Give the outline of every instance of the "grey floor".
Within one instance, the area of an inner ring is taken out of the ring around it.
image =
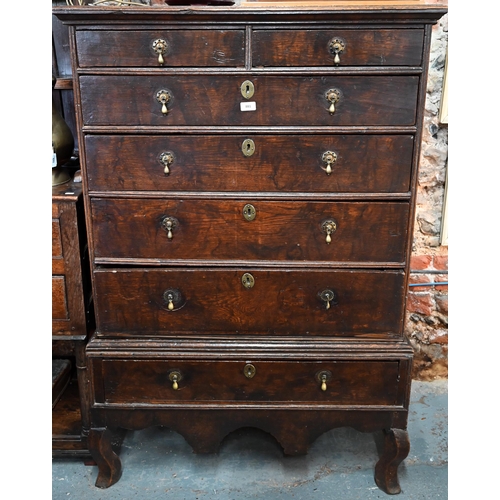
[[[378,435],[361,433],[349,428],[335,429],[320,436],[311,448],[307,457],[284,457],[281,448],[271,436],[255,429],[241,429],[230,435],[224,440],[218,455],[195,455],[180,435],[165,428],[153,428],[128,433],[124,439],[120,455],[124,472],[118,483],[105,490],[96,488],[97,467],[85,465],[80,459],[53,459],[52,499],[101,500],[156,499],[190,500],[291,499],[301,500],[316,499],[365,500],[390,498],[376,487],[373,477],[374,466],[377,460],[377,447]],[[448,385],[446,380],[430,382],[413,382],[408,427],[411,445],[410,453],[398,470],[402,493],[395,498],[408,499],[448,499]]]

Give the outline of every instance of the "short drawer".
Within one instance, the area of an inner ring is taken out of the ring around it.
[[[245,56],[244,51],[245,43],[243,30],[174,30],[130,30],[77,30],[76,37],[77,60],[80,67],[218,67],[244,67]]]
[[[292,66],[337,66],[341,67],[352,66],[419,66],[422,62],[422,57],[424,33],[423,29],[332,29],[323,30],[294,30],[290,29],[254,30],[252,38],[252,62],[255,67]]]
[[[66,281],[64,276],[52,276],[52,320],[67,320],[69,317],[68,306],[66,296]]]
[[[398,401],[398,387],[399,361],[344,361],[338,360],[319,362],[242,361],[193,361],[100,359],[92,361],[92,369],[96,380],[95,403],[123,405],[144,405],[148,406],[181,402],[209,403],[218,401],[256,403],[302,402],[345,405],[396,405]]]
[[[285,192],[408,193],[410,186],[414,137],[410,135],[261,135],[257,134],[235,135],[190,135],[161,136],[115,135],[89,135],[85,137],[86,155],[92,160],[87,163],[87,177],[89,189],[97,191],[160,191],[233,192],[237,191],[256,192]]]
[[[91,126],[320,126],[415,126],[419,77],[406,75],[322,76],[283,76],[187,75],[166,76],[146,75],[140,76],[105,76],[86,75],[80,76],[81,102],[84,125]],[[248,77],[254,87],[254,95],[248,100],[242,96],[241,88]]]
[[[115,336],[162,336],[202,334],[210,325],[210,334],[224,333],[262,335],[305,336],[325,335],[329,336],[398,337],[403,315],[404,275],[403,271],[319,270],[232,268],[128,268],[97,269],[94,273],[94,297],[96,306],[97,328],[99,334]]]
[[[109,198],[92,199],[93,234],[96,259],[150,259],[167,261],[174,260],[247,260],[373,262],[404,262],[405,256],[409,207],[408,202],[317,202],[295,201],[266,201],[249,197],[245,202],[240,200]]]

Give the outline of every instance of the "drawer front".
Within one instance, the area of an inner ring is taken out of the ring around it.
[[[256,91],[249,102],[242,96],[241,86],[247,78],[243,76],[225,75],[145,76],[101,76],[85,75],[80,77],[82,110],[84,125],[105,126],[179,126],[189,125],[210,126],[367,126],[388,125],[411,126],[415,124],[419,76],[261,76],[249,77]],[[334,104],[334,113],[330,112],[332,104],[326,97],[331,89],[339,93],[339,101]],[[242,111],[239,104],[255,103],[255,111]],[[156,97],[168,92],[169,100],[165,107]]]
[[[403,271],[367,271],[297,270],[205,268],[191,269],[97,269],[94,274],[95,294],[98,332],[103,334],[148,336],[201,334],[206,331],[209,324],[211,334],[223,333],[298,336],[310,335],[347,336],[371,334],[383,338],[391,331],[392,337],[400,330],[403,312],[404,276]],[[242,284],[252,280],[245,273],[251,274],[254,284],[250,289]],[[329,289],[331,300],[327,303]]]
[[[337,64],[342,67],[349,66],[420,66],[422,59],[424,29],[408,29],[339,29],[317,30],[255,30],[252,39],[252,45],[253,65],[257,67],[265,66],[333,66]],[[334,55],[338,54],[337,63]]]
[[[91,67],[229,67],[234,66],[243,67],[245,60],[244,48],[245,44],[243,30],[198,30],[133,30],[117,31],[80,30],[76,32],[76,42],[78,63],[81,68]]]
[[[69,314],[67,302],[66,297],[66,284],[64,276],[52,276],[52,320],[65,320],[69,318]]]
[[[96,258],[190,259],[233,260],[331,261],[359,262],[363,261],[404,262],[405,254],[409,206],[407,202],[313,202],[252,200],[249,196],[248,201],[195,199],[177,200],[153,199],[92,199],[93,232]]]
[[[252,379],[245,376],[247,361],[206,361],[132,360],[106,359],[93,362],[93,370],[103,389],[96,391],[96,403],[130,405],[134,404],[157,405],[162,403],[227,401],[236,402],[303,402],[346,405],[358,404],[365,405],[397,405],[399,361],[347,361],[301,362],[258,361],[252,362],[255,371]],[[174,390],[170,376],[176,372],[180,374],[178,388]],[[326,372],[326,390],[321,389],[321,372]]]
[[[357,192],[404,193],[409,192],[414,136],[406,135],[269,135],[246,134],[248,135],[126,136],[89,135],[85,137],[86,155],[92,159],[87,166],[88,189],[99,191],[105,190],[227,192],[235,191],[260,192]],[[330,164],[331,174],[326,173]]]

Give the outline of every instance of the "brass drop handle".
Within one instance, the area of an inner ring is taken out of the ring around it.
[[[320,385],[322,391],[326,391],[327,389],[327,382],[331,380],[332,376],[331,372],[327,370],[325,370],[316,374],[316,378]]]
[[[163,299],[167,304],[167,310],[172,311],[177,308],[177,309],[181,307],[183,301],[182,296],[179,290],[175,289],[168,289],[163,292]]]
[[[325,170],[327,175],[330,175],[332,172],[332,166],[337,160],[337,155],[335,152],[331,151],[327,151],[323,153],[322,158],[323,163],[326,163],[326,166],[324,170]]]
[[[335,37],[336,38],[332,38],[329,42],[329,48],[330,52],[334,55],[334,63],[339,65],[340,61],[340,54],[341,54],[345,51],[346,45],[345,41],[341,38]]]
[[[168,43],[163,39],[158,39],[152,42],[152,48],[155,54],[158,54],[158,62],[159,66],[164,64],[164,60],[163,56],[166,52],[168,47]]]
[[[179,389],[179,387],[178,383],[182,380],[182,376],[180,372],[181,371],[176,370],[172,370],[169,375],[169,379],[172,383],[172,387],[174,391]]]
[[[327,311],[331,308],[331,304],[335,301],[336,297],[335,292],[330,289],[324,289],[319,295],[320,299],[324,302],[325,302],[325,307]]]
[[[167,105],[171,100],[172,97],[170,92],[167,90],[159,90],[156,95],[156,100],[162,105],[161,110],[164,115],[168,114],[168,110]]]
[[[322,230],[326,235],[326,244],[330,244],[332,240],[331,236],[337,229],[337,225],[335,221],[331,219],[323,222],[322,226]]]
[[[166,231],[167,231],[167,237],[169,240],[173,239],[173,230],[179,226],[179,223],[177,219],[173,217],[167,216],[165,217],[164,217],[161,223],[161,227]]]
[[[335,104],[339,102],[341,95],[340,91],[337,89],[330,89],[326,92],[325,96],[326,100],[330,103],[329,112],[330,114],[334,114],[336,110],[335,105]]]
[[[169,175],[170,171],[169,166],[173,163],[174,159],[174,157],[173,153],[169,152],[163,152],[159,155],[158,159],[160,163],[164,166],[164,170],[163,170],[165,175]]]

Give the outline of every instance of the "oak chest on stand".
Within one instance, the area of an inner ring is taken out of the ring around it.
[[[90,421],[89,448],[100,469],[96,486],[109,487],[121,477],[121,462],[110,443],[113,430],[163,425],[181,433],[197,453],[214,452],[228,432],[251,425],[273,434],[288,455],[304,454],[317,436],[340,425],[385,434],[385,448],[375,469],[375,481],[387,494],[400,492],[396,469],[409,452],[407,425],[413,351],[402,336],[422,120],[432,26],[447,10],[432,2],[395,0],[384,2],[245,2],[224,6],[80,7],[54,8],[54,13],[69,26],[97,328],[86,350],[89,378]]]

